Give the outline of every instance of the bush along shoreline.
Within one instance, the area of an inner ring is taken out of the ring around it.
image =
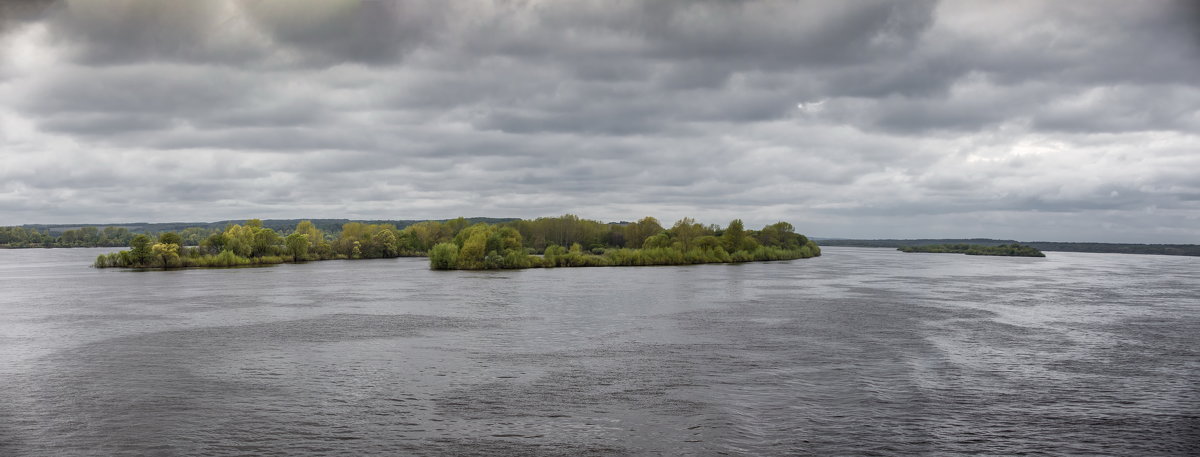
[[[408,256],[429,256],[431,269],[446,270],[461,269],[468,270],[600,266],[679,265],[706,263],[729,263],[796,259],[820,256],[820,247],[785,222],[768,225],[760,230],[746,230],[740,220],[734,220],[726,227],[699,224],[687,217],[666,229],[650,216],[635,222],[603,223],[567,215],[472,226],[465,218],[421,222],[399,229],[389,224],[345,223],[337,234],[319,230],[309,221],[300,221],[293,230],[280,234],[253,218],[242,225],[233,224],[204,238],[197,246],[185,246],[184,238],[172,231],[153,236],[142,234],[131,237],[130,249],[98,256],[92,265],[97,268],[127,268],[150,269],[239,267],[323,260],[389,258]]]

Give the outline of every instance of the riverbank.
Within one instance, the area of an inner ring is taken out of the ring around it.
[[[908,253],[956,253],[970,255],[1027,257],[1045,257],[1044,253],[1032,247],[1016,244],[1009,244],[994,246],[967,244],[939,244],[937,245],[907,246],[898,247],[898,250]]]

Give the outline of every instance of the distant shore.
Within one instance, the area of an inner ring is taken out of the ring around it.
[[[969,255],[991,256],[1026,257],[1045,257],[1044,253],[1031,247],[1014,243],[994,246],[974,244],[939,244],[916,246],[903,246],[897,249],[907,253],[953,253]]]
[[[1073,242],[1050,242],[1042,241],[1024,242],[1020,241],[979,238],[971,239],[818,239],[819,243],[823,246],[898,248],[905,246],[918,246],[952,244],[973,244],[987,246],[1018,244],[1032,247],[1041,251],[1136,254],[1191,256],[1200,256],[1200,245],[1192,244],[1148,244]]]

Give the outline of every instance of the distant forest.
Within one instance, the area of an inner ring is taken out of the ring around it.
[[[135,235],[143,233],[155,238],[162,233],[173,232],[179,234],[184,246],[198,246],[205,239],[214,234],[222,232],[229,226],[246,224],[249,220],[228,220],[215,222],[135,223],[109,224],[28,224],[20,226],[0,226],[0,248],[103,247],[124,247],[129,245]],[[328,233],[339,233],[344,225],[351,222],[369,225],[388,225],[402,229],[426,220],[361,220],[339,219],[312,219],[307,221],[318,230]],[[289,233],[303,220],[299,219],[258,220],[263,228],[267,228],[279,233]],[[481,222],[500,223],[518,220],[514,218],[497,218],[475,217],[463,219],[470,224]],[[439,220],[433,222],[446,222],[449,220]]]
[[[903,246],[897,249],[907,253],[959,253],[969,255],[1026,257],[1046,257],[1042,252],[1030,246],[1015,244],[989,245],[967,244],[933,244],[914,246]]]
[[[1104,243],[1054,242],[1037,241],[1033,242],[1020,242],[1013,240],[1003,240],[976,238],[972,239],[884,239],[868,240],[846,239],[820,239],[820,245],[827,246],[871,247],[896,248],[907,246],[942,245],[947,244],[972,244],[990,246],[1020,244],[1032,247],[1042,251],[1075,252],[1141,254],[1200,256],[1200,245],[1190,244],[1138,244]]]

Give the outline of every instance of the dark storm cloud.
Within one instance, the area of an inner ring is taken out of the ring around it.
[[[63,2],[50,11],[48,22],[57,39],[73,47],[76,60],[91,65],[117,65],[150,61],[194,62],[236,65],[254,64],[281,51],[292,54],[284,59],[293,64],[324,66],[345,62],[380,64],[393,63],[441,29],[440,17],[446,14],[444,2],[428,1],[397,2],[381,0],[350,1],[346,0],[318,1],[263,0],[230,2],[212,1],[184,2],[139,0],[135,1],[96,0]]]
[[[452,217],[460,214],[528,217],[571,212],[602,219],[631,219],[649,213],[668,221],[690,215],[715,224],[741,216],[753,225],[790,219],[809,234],[854,236],[951,235],[955,226],[982,236],[1126,239],[1140,232],[1156,240],[1195,241],[1197,224],[1200,115],[1200,16],[1194,2],[1076,2],[570,1],[246,1],[178,2],[109,0],[13,3],[0,8],[0,134],[6,162],[0,168],[0,216],[25,221],[216,219],[252,217]]]
[[[210,62],[243,63],[263,56],[263,47],[258,43],[240,45],[222,39],[222,34],[234,25],[229,23],[231,17],[223,10],[221,2],[102,1],[63,1],[48,11],[47,22],[55,41],[71,48],[74,60],[87,65],[115,65],[145,62]]]
[[[26,22],[40,19],[45,14],[46,10],[54,5],[54,0],[12,0],[0,3],[0,33],[7,32],[9,28],[14,27]]]

